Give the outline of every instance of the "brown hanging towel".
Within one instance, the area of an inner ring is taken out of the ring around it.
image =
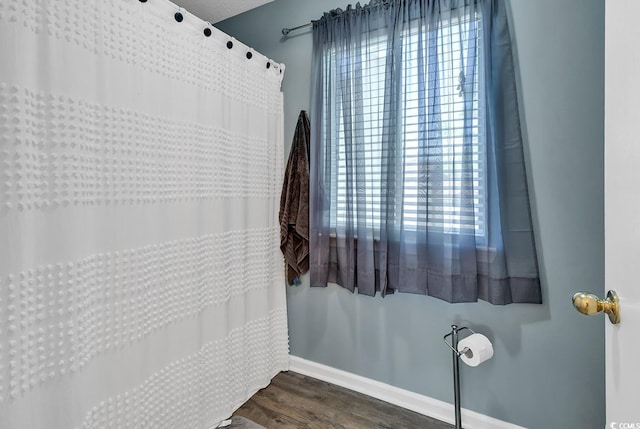
[[[287,263],[287,280],[289,285],[300,284],[299,276],[307,272],[309,268],[309,163],[310,141],[310,122],[307,113],[303,110],[299,115],[286,168],[279,209],[281,249]]]

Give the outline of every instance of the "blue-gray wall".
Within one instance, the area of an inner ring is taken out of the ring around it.
[[[604,8],[604,0],[511,0],[510,6],[520,81],[522,111],[539,256],[543,278],[544,305],[493,306],[483,302],[452,305],[429,297],[399,294],[384,298],[353,295],[337,286],[309,289],[307,277],[299,287],[287,287],[291,354],[452,403],[451,354],[441,340],[452,323],[467,325],[487,335],[494,342],[495,358],[476,368],[462,367],[462,407],[533,429],[604,427],[604,323],[602,317],[586,318],[573,311],[569,299],[576,290],[604,291],[603,200]],[[279,29],[306,23],[328,10],[347,5],[341,0],[279,0],[219,24],[222,30],[287,66],[284,83],[286,148],[287,154],[299,109],[309,109],[311,35],[308,29],[293,33],[293,37],[282,39]]]

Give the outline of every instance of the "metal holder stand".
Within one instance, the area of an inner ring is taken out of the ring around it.
[[[452,331],[443,337],[443,340],[448,347],[453,351],[453,368],[454,390],[455,423],[455,429],[462,429],[461,418],[460,391],[459,359],[460,356],[468,351],[468,348],[464,348],[462,351],[458,351],[459,333],[461,331],[466,330],[474,334],[476,333],[468,327],[459,327],[456,325],[451,325]],[[451,343],[447,343],[447,337],[452,337]]]

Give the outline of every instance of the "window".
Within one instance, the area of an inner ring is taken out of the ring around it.
[[[540,302],[540,287],[527,186],[510,31],[504,2],[485,0],[463,0],[452,2],[412,0],[372,0],[369,4],[326,12],[313,26],[309,253],[311,286],[325,286],[332,281],[352,291],[373,296],[394,291],[429,295],[451,302],[467,302],[482,299],[498,305],[516,302]]]
[[[402,33],[399,41],[390,41],[385,33],[371,35],[359,46],[339,50],[333,47],[324,51],[324,70],[332,76],[325,76],[324,115],[325,137],[330,138],[332,203],[331,229],[343,228],[350,216],[353,223],[375,231],[388,213],[389,202],[382,202],[389,192],[385,178],[394,168],[402,181],[401,194],[393,215],[404,230],[428,229],[453,234],[485,235],[485,169],[486,157],[483,141],[483,120],[479,106],[481,82],[480,69],[481,26],[478,18],[449,18],[435,30],[415,27]],[[390,63],[389,52],[401,66],[392,72],[400,74],[394,89],[388,75]],[[394,103],[390,95],[391,90],[398,90],[400,102]],[[389,133],[388,121],[396,121],[394,134]],[[391,156],[388,144],[394,145]]]

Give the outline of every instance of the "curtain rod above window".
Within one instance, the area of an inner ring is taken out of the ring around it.
[[[281,32],[283,36],[288,36],[290,32],[304,28],[311,26],[314,23],[312,22],[308,22],[310,23],[303,24],[295,27],[289,28],[282,28]],[[351,8],[351,5],[350,5],[346,8]]]
[[[288,36],[291,31],[293,31],[307,27],[312,25],[312,22],[311,22],[291,28],[283,28],[281,31],[284,36]]]

